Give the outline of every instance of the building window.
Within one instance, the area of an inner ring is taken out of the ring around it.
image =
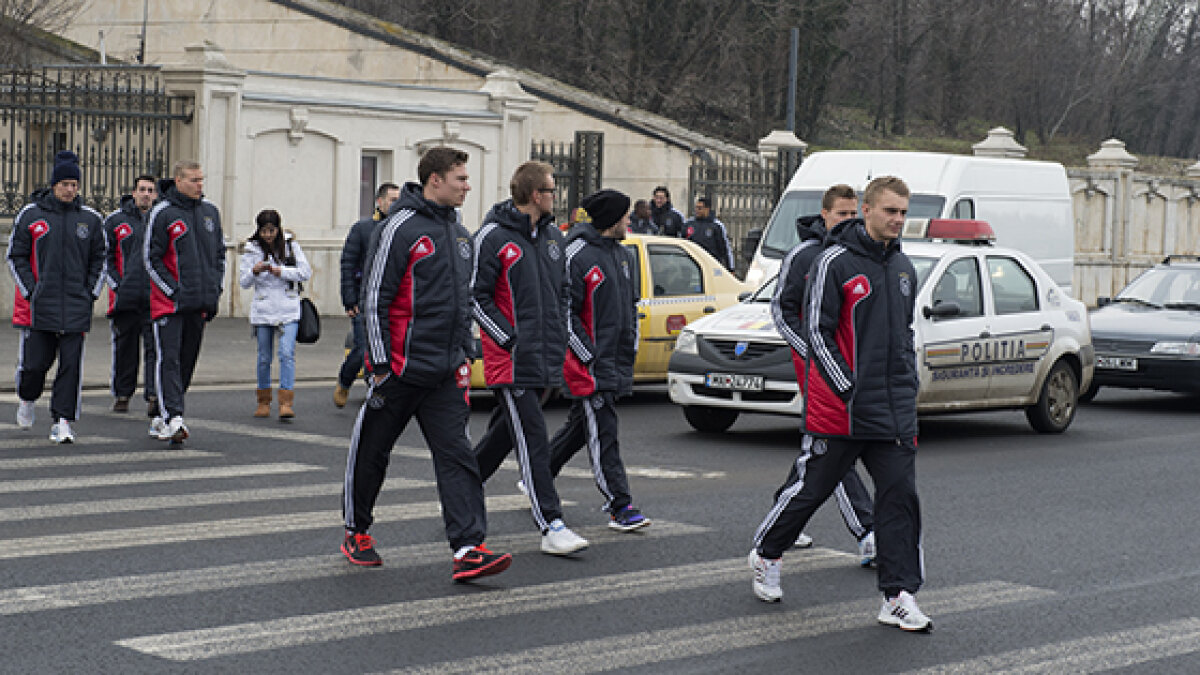
[[[360,179],[360,199],[359,218],[369,218],[374,212],[375,192],[379,181],[380,157],[375,153],[363,153],[361,160]]]

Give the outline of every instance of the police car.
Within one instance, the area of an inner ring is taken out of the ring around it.
[[[1093,378],[1094,356],[1086,305],[1067,296],[1031,258],[1020,251],[993,246],[994,236],[986,221],[921,219],[906,221],[903,247],[918,273],[914,327],[920,384],[918,407],[921,414],[987,409],[1024,409],[1030,424],[1040,432],[1062,432],[1072,423],[1081,390],[1087,390]],[[741,304],[689,325],[680,336],[668,368],[669,395],[695,429],[711,433],[727,430],[742,411],[801,415],[803,404],[790,348],[774,328],[770,302],[776,286],[773,279]]]

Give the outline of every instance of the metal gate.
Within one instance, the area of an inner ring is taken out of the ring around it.
[[[135,177],[143,173],[161,177],[168,169],[172,122],[191,120],[191,98],[166,95],[156,68],[141,66],[56,65],[30,68],[10,66],[0,70],[0,217],[13,217],[28,200],[31,192],[47,184],[56,152],[69,148],[80,157],[82,179],[79,191],[85,203],[104,214],[117,208],[120,196],[131,191]]]
[[[547,162],[553,166],[556,189],[554,204],[555,219],[561,223],[568,222],[570,213],[579,205],[582,198],[600,189],[603,176],[603,132],[591,132],[581,131],[575,133],[574,142],[570,144],[563,142],[533,142],[531,150],[530,159]]]

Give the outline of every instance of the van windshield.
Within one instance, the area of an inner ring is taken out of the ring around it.
[[[799,243],[799,234],[795,226],[796,220],[802,216],[819,214],[823,191],[794,191],[788,193],[782,198],[770,220],[762,240],[761,250],[764,256],[779,259]],[[938,195],[917,194],[910,198],[908,218],[936,218],[941,217],[946,198]]]

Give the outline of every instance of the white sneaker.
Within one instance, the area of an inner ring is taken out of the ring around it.
[[[875,534],[872,530],[863,539],[858,542],[858,548],[860,559],[860,565],[865,568],[869,568],[874,567],[876,555]]]
[[[148,432],[148,436],[158,439],[165,433],[166,425],[162,417],[156,415],[151,421],[149,427]]]
[[[777,602],[781,601],[783,594],[780,583],[781,559],[770,560],[762,557],[756,549],[752,549],[748,557],[748,563],[754,574],[753,588],[757,597],[766,602]]]
[[[527,489],[523,480],[518,480],[516,483],[516,487],[521,494],[527,497],[530,495]]]
[[[20,400],[17,411],[16,420],[18,427],[25,429],[31,428],[34,423],[35,419],[36,401],[30,401]]]
[[[566,526],[561,519],[555,519],[550,525],[548,530],[542,535],[541,550],[546,553],[554,555],[567,555],[585,549],[590,544],[587,540],[577,535]]]
[[[798,548],[808,548],[813,546],[814,542],[813,538],[802,531],[794,542],[793,547]]]
[[[61,419],[52,426],[48,439],[55,443],[60,444],[74,443],[75,437],[67,419]]]
[[[898,596],[890,600],[885,599],[878,616],[879,623],[892,626],[896,626],[907,631],[927,632],[932,630],[933,626],[931,619],[922,613],[917,604],[913,595],[905,591],[901,591]]]
[[[189,436],[188,430],[181,416],[175,416],[170,419],[170,422],[165,424],[162,430],[158,436],[159,440],[166,440],[174,442],[181,442]]]

